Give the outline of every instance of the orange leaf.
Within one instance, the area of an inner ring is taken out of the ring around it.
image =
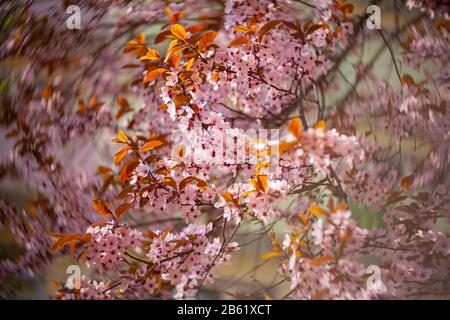
[[[266,192],[268,188],[268,183],[267,176],[265,175],[257,175],[255,179],[251,178],[249,182],[253,185],[254,188],[258,191]]]
[[[152,140],[143,145],[139,150],[141,152],[145,152],[150,151],[165,144],[165,142],[164,141],[156,140]]]
[[[154,70],[148,71],[143,81],[144,84],[149,82],[151,81],[168,70],[164,69],[166,68],[155,68]]]
[[[248,32],[249,30],[248,26],[242,25],[237,25],[239,26],[234,26],[233,29],[238,32]]]
[[[105,217],[112,215],[112,213],[111,209],[109,205],[105,200],[96,198],[92,201],[92,205],[95,211],[101,215]]]
[[[313,205],[311,206],[310,206],[309,210],[313,215],[318,216],[325,215],[329,215],[330,213],[326,210],[318,206],[314,205]]]
[[[264,35],[269,31],[281,23],[282,23],[282,20],[275,20],[271,21],[266,24],[259,30],[258,37],[259,42],[261,42]]]
[[[121,52],[125,53],[133,52],[137,54],[142,54],[144,50],[145,53],[145,34],[141,33],[133,39],[127,42],[126,46],[125,47]]]
[[[138,43],[143,44],[145,43],[145,34],[143,33],[139,33],[141,34],[137,35],[135,39]]]
[[[169,227],[168,229],[164,231],[164,232],[161,236],[162,239],[165,239],[170,233],[173,229],[173,227]]]
[[[401,79],[403,85],[406,86],[410,86],[415,85],[415,82],[413,78],[408,74],[404,74]]]
[[[198,24],[196,25],[192,25],[186,28],[186,31],[191,33],[191,34],[195,33],[208,29],[208,25],[202,24]]]
[[[128,177],[127,170],[128,165],[126,164],[125,164],[122,169],[119,177],[121,183],[124,184],[126,181]]]
[[[340,205],[339,203],[335,209],[335,211],[342,211],[348,209],[348,205],[345,203],[340,203]]]
[[[353,12],[353,4],[349,3],[347,4],[345,4],[341,9],[341,10],[343,13],[345,17],[346,15]]]
[[[169,186],[170,186],[176,190],[177,190],[177,184],[175,180],[171,177],[164,177],[164,184],[168,185]]]
[[[52,91],[51,87],[47,86],[41,91],[41,96],[46,99],[47,99],[52,95]]]
[[[274,298],[270,295],[268,293],[264,293],[264,300],[274,300]]]
[[[319,290],[311,297],[311,300],[321,300],[323,296],[327,293],[327,289],[325,288],[323,288]]]
[[[288,127],[289,132],[296,138],[299,139],[301,135],[302,131],[302,126],[301,121],[299,117],[295,117],[297,118],[294,118],[289,122]]]
[[[188,72],[190,70],[195,60],[195,58],[191,58],[185,65],[185,68]]]
[[[183,26],[179,24],[174,24],[171,28],[170,30],[173,35],[177,38],[183,40],[185,40],[187,35],[186,36],[186,32]]]
[[[129,203],[124,203],[117,207],[115,211],[115,215],[117,219],[120,219],[121,216],[133,206]]]
[[[123,143],[128,143],[128,138],[126,134],[123,130],[119,130],[118,136],[118,140]]]
[[[324,129],[322,130],[326,129],[326,122],[323,120],[321,120],[315,124],[314,128],[317,129]]]
[[[406,190],[409,190],[412,185],[414,181],[415,177],[414,175],[410,175],[410,176],[405,177],[401,179],[401,187]]]
[[[176,55],[180,53],[189,47],[189,45],[188,44],[184,44],[182,45],[176,46],[169,48],[166,55],[165,62],[166,62],[175,55]]]
[[[247,191],[241,194],[240,196],[244,198],[248,197],[250,195],[259,192],[256,190],[250,190],[248,191]]]
[[[264,254],[260,256],[260,259],[265,260],[266,260],[276,257],[280,256],[280,253],[276,252],[271,252]]]
[[[298,216],[298,217],[302,223],[302,224],[306,226],[307,225],[309,221],[309,217],[305,214],[304,213],[300,213]]]
[[[164,10],[167,15],[169,18],[170,20],[173,14],[172,10],[168,7],[165,7]]]
[[[163,167],[156,169],[155,172],[156,175],[168,175],[170,173],[169,170]]]
[[[198,179],[195,179],[198,181],[197,186],[200,190],[203,190],[207,189],[208,186],[206,182],[202,180]]]
[[[168,47],[167,51],[169,51],[176,46],[179,42],[177,39],[175,39],[171,41]]]
[[[71,243],[81,238],[80,234],[76,233],[74,234],[64,235],[59,239],[52,245],[51,250],[52,251],[54,252],[59,250],[65,246],[66,244]],[[72,252],[72,247],[71,250]]]
[[[199,50],[202,51],[209,45],[212,44],[217,35],[217,32],[213,31],[211,31],[203,34],[199,41],[198,46],[199,46]]]
[[[324,264],[335,260],[336,259],[332,256],[321,256],[323,257],[318,257],[311,260],[310,262],[310,266],[316,266]]]
[[[184,16],[184,12],[182,11],[178,11],[180,12],[173,13],[169,7],[166,7],[164,10],[168,17],[175,23]]]
[[[259,183],[259,184],[262,188],[263,191],[266,192],[268,188],[268,179],[266,175],[257,175],[257,179]]]
[[[139,58],[139,60],[160,60],[160,55],[158,51],[157,50],[148,48],[148,49],[145,55]]]
[[[115,116],[116,119],[118,119],[124,115],[124,114],[129,112],[132,111],[127,100],[124,97],[120,96],[116,99],[116,100],[119,105],[120,105],[120,109],[118,111]]]
[[[196,177],[192,176],[189,176],[185,178],[180,182],[179,186],[180,190],[182,190],[190,183],[191,183],[196,180]]]
[[[171,36],[171,32],[166,30],[167,31],[164,31],[158,34],[155,39],[155,44],[157,44],[163,42],[170,34]]]
[[[178,67],[181,60],[181,56],[178,55],[174,55],[169,58],[167,62],[169,66],[174,67],[174,68]]]
[[[32,218],[35,218],[37,215],[37,209],[35,205],[32,201],[30,201],[26,203],[26,206],[25,206],[29,214],[30,214]]]
[[[289,150],[296,145],[292,142],[283,142],[283,141],[279,143],[279,150],[280,154],[284,154],[285,152]]]
[[[241,45],[245,44],[250,43],[250,39],[249,39],[246,37],[240,37],[233,40],[228,43],[228,47],[238,46]]]
[[[189,184],[195,182],[197,182],[196,186],[201,190],[205,190],[208,186],[206,182],[194,176],[188,176],[181,181],[179,185],[180,190],[183,190]]]
[[[125,146],[116,153],[113,160],[116,165],[118,165],[122,160],[124,158],[128,151],[132,149],[132,147],[130,146]]]
[[[130,107],[128,102],[125,97],[122,96],[118,96],[116,100],[119,105],[123,108],[125,109],[129,109]]]
[[[234,200],[232,194],[230,192],[226,192],[223,194],[223,198],[228,202],[234,202]]]
[[[252,178],[251,177],[249,181],[250,183],[255,189],[255,190],[259,190],[261,188],[258,181],[256,179]]]
[[[122,184],[125,183],[130,173],[138,166],[139,162],[140,161],[136,160],[136,159],[129,162],[128,162],[124,165],[123,166],[120,175],[120,181]]]
[[[90,102],[90,106],[92,107],[96,105],[97,103],[97,96],[95,95],[91,97]]]

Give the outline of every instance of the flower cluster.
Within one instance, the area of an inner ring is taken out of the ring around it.
[[[83,33],[66,30],[64,3],[26,5],[10,2],[0,4],[0,62],[5,68],[0,73],[0,124],[7,139],[1,142],[0,180],[10,193],[20,188],[18,197],[0,196],[0,231],[12,236],[20,254],[0,260],[0,280],[37,274],[59,254],[69,254],[88,267],[79,288],[60,284],[54,299],[102,299],[191,298],[206,288],[220,293],[220,267],[240,256],[232,253],[256,242],[262,260],[275,259],[282,282],[290,281],[290,293],[279,294],[277,285],[259,289],[249,296],[309,299],[351,299],[448,297],[449,280],[450,162],[449,78],[450,73],[448,5],[435,1],[410,1],[383,4],[402,16],[396,22],[376,31],[365,28],[366,17],[358,14],[350,2],[344,0],[290,1],[286,0],[162,1],[85,0],[81,9],[91,18],[83,23]],[[365,49],[368,40],[376,51]],[[160,29],[154,36],[146,31]],[[368,270],[375,270],[376,282]],[[414,75],[405,71],[414,66]],[[257,265],[249,276],[256,276]]]
[[[90,235],[90,239],[88,243],[85,247],[85,251],[81,255],[82,259],[86,262],[88,266],[92,264],[92,266],[99,270],[109,270],[120,267],[120,263],[124,261],[124,257],[123,256],[128,249],[135,249],[141,246],[140,242],[144,239],[142,235],[138,230],[130,230],[127,228],[115,228],[111,223],[104,226],[100,226],[90,227],[86,230],[86,234]]]
[[[147,255],[150,261],[156,264],[155,270],[161,274],[162,279],[169,281],[171,285],[175,286],[177,291],[176,298],[182,298],[195,296],[199,286],[205,281],[210,282],[214,280],[214,267],[229,261],[230,257],[229,252],[237,249],[236,243],[228,242],[223,245],[218,237],[210,239],[209,236],[213,230],[211,222],[209,225],[192,224],[176,234],[169,232],[162,233],[160,232],[153,234]],[[146,284],[147,288],[151,294],[155,289],[155,283],[151,280],[146,279]]]

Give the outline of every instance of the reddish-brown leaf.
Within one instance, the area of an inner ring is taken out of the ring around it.
[[[170,31],[166,30],[167,31],[164,31],[158,34],[155,39],[155,44],[158,44],[162,42],[167,39],[167,37],[171,35],[172,33]]]
[[[230,47],[242,45],[249,43],[250,43],[250,39],[246,37],[240,37],[233,40],[228,43],[228,47]]]
[[[129,109],[130,107],[128,102],[125,97],[121,96],[118,96],[116,100],[116,101],[121,107],[125,109]]]
[[[195,33],[208,29],[208,25],[202,24],[196,24],[198,25],[193,25],[186,28],[186,31],[192,34]]]
[[[55,236],[59,238],[52,246],[51,249],[51,251],[55,252],[59,250],[65,246],[66,244],[70,244],[81,238],[81,235],[77,233],[73,233],[75,234],[64,235],[54,234],[52,235]],[[74,246],[72,244],[71,247],[71,251],[72,251]]]
[[[125,183],[128,178],[128,177],[132,171],[136,168],[139,163],[139,161],[137,160],[133,160],[128,162],[124,165],[123,166],[120,175],[120,181],[122,184]]]
[[[180,191],[182,190],[189,184],[196,180],[196,177],[192,176],[189,176],[185,178],[179,183],[179,187]]]
[[[196,181],[197,179],[197,186],[200,190],[204,190],[208,188],[208,186],[206,182],[202,180],[197,178]]]
[[[283,22],[282,20],[274,20],[267,23],[262,27],[260,29],[258,33],[258,38],[259,42],[261,42],[264,35],[269,31]]]
[[[177,184],[175,180],[171,177],[164,177],[164,181],[163,179],[164,184],[173,188],[176,190],[177,190]]]
[[[316,25],[312,25],[307,29],[306,33],[307,35],[311,34],[317,30],[321,29],[322,28],[324,27],[320,24],[314,24]]]
[[[127,212],[132,206],[130,203],[124,203],[117,207],[115,211],[115,215],[117,219],[118,220],[119,220],[121,216]]]
[[[118,151],[115,155],[113,160],[116,165],[118,165],[122,160],[124,158],[128,151],[132,149],[132,147],[127,145]]]
[[[92,205],[95,211],[101,215],[105,217],[112,215],[111,207],[109,205],[106,200],[101,199],[97,198],[92,201]]]
[[[415,177],[414,175],[408,175],[410,176],[403,177],[401,180],[401,187],[406,190],[409,190],[411,187],[414,181]]]
[[[168,70],[164,69],[166,68],[156,68],[152,70],[147,72],[146,76],[144,77],[143,82],[145,84],[152,81],[153,80]]]
[[[198,43],[199,49],[200,51],[204,51],[210,44],[212,44],[215,39],[217,35],[217,32],[213,31],[211,31],[203,34]]]

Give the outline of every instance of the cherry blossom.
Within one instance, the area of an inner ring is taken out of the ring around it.
[[[190,299],[212,290],[224,298],[221,277],[227,265],[246,255],[247,246],[258,243],[257,260],[273,260],[280,283],[251,292],[236,293],[236,297],[295,299],[412,299],[429,297],[448,298],[449,290],[450,151],[449,82],[449,5],[436,1],[383,2],[383,8],[401,16],[395,22],[376,31],[365,28],[366,18],[346,0],[293,1],[245,0],[208,1],[82,1],[83,19],[81,32],[66,29],[64,3],[1,3],[0,21],[10,21],[1,26],[0,61],[5,67],[0,84],[2,110],[0,121],[5,138],[0,159],[0,176],[2,187],[20,189],[20,197],[1,196],[0,203],[0,228],[20,249],[20,256],[0,260],[0,279],[38,275],[59,256],[68,255],[85,268],[79,289],[56,280],[54,299]],[[373,285],[370,270],[377,270],[377,283]],[[287,282],[289,291],[280,295],[281,284]],[[255,277],[260,261],[247,277]]]

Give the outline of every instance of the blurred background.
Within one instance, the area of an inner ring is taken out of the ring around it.
[[[289,293],[289,283],[283,279],[277,269],[279,265],[275,260],[261,260],[259,256],[272,250],[269,238],[263,236],[266,232],[264,226],[257,222],[247,221],[236,240],[242,249],[234,255],[230,265],[220,268],[216,283],[207,287],[199,293],[199,298],[264,298],[263,291],[267,292],[265,298],[280,299]],[[48,299],[56,289],[52,283],[55,280],[64,282],[67,276],[66,270],[69,265],[77,263],[68,257],[62,256],[56,258],[43,271],[31,276],[26,275],[11,277],[0,283],[0,299]],[[343,83],[353,83],[356,76],[355,65],[362,58],[363,63],[369,63],[375,58],[373,68],[379,76],[395,84],[396,78],[389,50],[377,50],[383,43],[381,38],[373,35],[374,31],[364,30],[367,37],[364,42],[364,47],[349,54],[338,69]],[[84,145],[68,146],[62,151],[66,162],[80,163],[93,173],[97,165],[107,162],[105,155],[110,154],[109,147],[93,141]],[[401,12],[402,6],[397,6],[395,0],[381,6],[381,26],[386,35],[421,12]],[[0,180],[0,197],[23,208],[33,195],[33,191],[24,187],[23,181],[8,178]],[[17,259],[24,252],[24,248],[17,244],[11,232],[5,228],[0,231],[0,259]],[[370,228],[382,226],[382,214],[367,207],[361,207],[351,204],[352,213],[361,227]],[[15,60],[0,60],[0,95],[5,84],[3,79],[23,62],[19,59]],[[1,33],[0,41],[5,41],[7,32],[15,22],[15,12],[2,12],[0,24]],[[343,96],[326,96],[327,106],[332,106],[353,89],[364,94],[364,87],[354,87],[348,84],[346,90],[340,90]],[[7,157],[12,142],[3,138],[8,130],[0,126],[0,152],[2,157]],[[354,6],[354,14],[362,16],[371,1],[350,1]],[[280,239],[288,227],[279,221],[274,227]],[[159,25],[143,30],[150,37],[159,33]],[[401,65],[402,73],[408,73],[416,77],[420,77],[414,70]],[[4,122],[8,114],[2,105],[0,111],[0,122]],[[400,52],[399,41],[392,41],[394,52]],[[36,0],[37,5],[47,6],[52,1]],[[405,141],[405,149],[412,148],[413,142]],[[0,167],[0,178],[8,168]],[[441,227],[445,230],[450,230],[443,222]],[[105,141],[105,137],[97,137],[97,141]],[[368,257],[368,264],[377,262]],[[426,145],[421,152],[427,153]],[[261,235],[261,241],[254,241]],[[121,50],[119,45],[115,50]],[[390,138],[386,136],[386,142]]]

